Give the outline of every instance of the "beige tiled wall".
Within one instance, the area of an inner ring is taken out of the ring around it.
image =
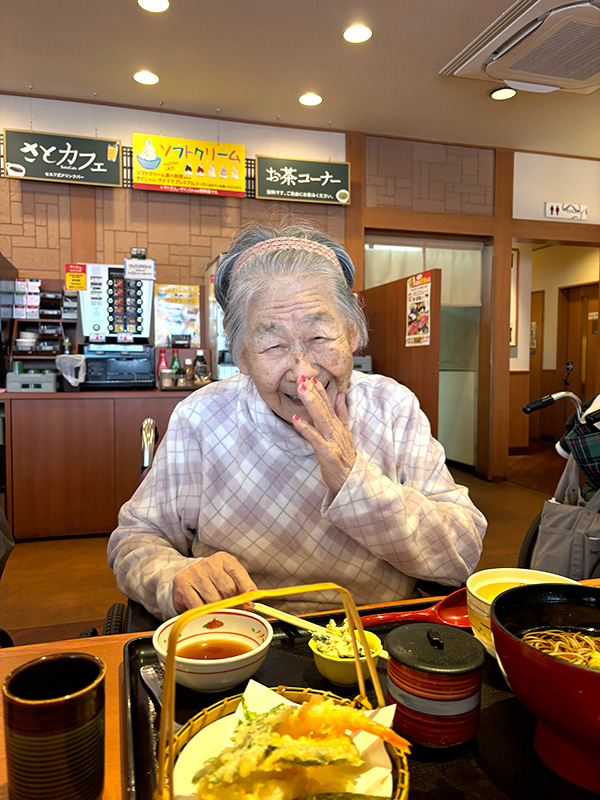
[[[274,203],[251,199],[174,194],[126,189],[96,188],[95,192],[95,220],[88,221],[96,236],[96,262],[101,263],[121,263],[133,247],[146,247],[148,257],[157,260],[157,282],[186,284],[202,282],[205,264],[226,249],[232,234],[242,225],[253,220],[276,224],[285,218],[308,219],[343,244],[345,235],[345,211],[343,207],[296,203]],[[70,186],[62,184],[0,179],[0,252],[17,267],[21,276],[60,279],[64,278],[64,264],[72,262]]]
[[[366,138],[366,203],[367,207],[398,208],[422,212],[493,216],[494,151],[488,149],[412,141],[370,136]]]
[[[64,264],[71,260],[70,190],[68,186],[59,184],[0,179],[0,251],[19,271],[23,277],[57,278],[64,276]]]

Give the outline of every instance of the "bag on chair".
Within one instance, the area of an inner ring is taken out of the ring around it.
[[[550,572],[577,580],[582,580],[597,576],[595,572],[600,570],[600,491],[597,491],[589,502],[585,503],[579,492],[579,467],[571,454],[556,490],[554,499],[544,502],[536,544],[531,559],[531,568]]]

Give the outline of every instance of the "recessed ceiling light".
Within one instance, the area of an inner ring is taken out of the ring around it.
[[[139,6],[145,10],[151,12],[157,12],[155,13],[166,11],[169,7],[169,0],[138,0]]]
[[[149,85],[156,84],[159,80],[158,76],[151,72],[146,70],[142,70],[134,74],[134,78],[137,82],[142,84]]]
[[[353,43],[360,43],[366,41],[371,38],[372,34],[371,29],[361,24],[349,26],[344,32],[343,36],[346,41]]]
[[[299,102],[304,105],[309,106],[316,106],[322,102],[322,97],[314,93],[309,92],[303,95],[299,98]]]
[[[494,90],[490,92],[490,97],[495,100],[504,100],[512,98],[517,94],[516,90],[509,87],[502,87]]]

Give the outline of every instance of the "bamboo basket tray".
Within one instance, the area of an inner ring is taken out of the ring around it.
[[[217,720],[234,713],[241,700],[241,694],[223,700],[205,709],[187,722],[175,736],[173,728],[175,703],[175,650],[180,631],[187,622],[200,616],[267,597],[277,597],[314,591],[337,590],[341,595],[353,643],[359,687],[359,695],[351,700],[320,690],[279,686],[272,690],[294,703],[302,704],[315,695],[331,698],[337,703],[367,709],[373,708],[367,698],[364,680],[358,661],[357,639],[362,643],[377,699],[377,707],[383,707],[386,703],[354,601],[347,590],[333,583],[320,583],[275,590],[254,591],[189,610],[180,616],[170,632],[165,669],[163,711],[161,715],[158,760],[158,770],[154,800],[175,800],[173,785],[173,769],[178,756],[187,743],[201,730]],[[393,789],[391,800],[405,800],[408,796],[409,777],[406,754],[386,742],[386,748],[392,763]]]

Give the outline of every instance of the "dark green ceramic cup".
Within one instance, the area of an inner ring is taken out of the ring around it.
[[[5,680],[2,687],[3,695],[8,783],[9,800],[96,800],[102,796],[104,777],[104,687],[106,668],[104,662],[95,656],[83,653],[65,653],[45,656],[19,666]]]

